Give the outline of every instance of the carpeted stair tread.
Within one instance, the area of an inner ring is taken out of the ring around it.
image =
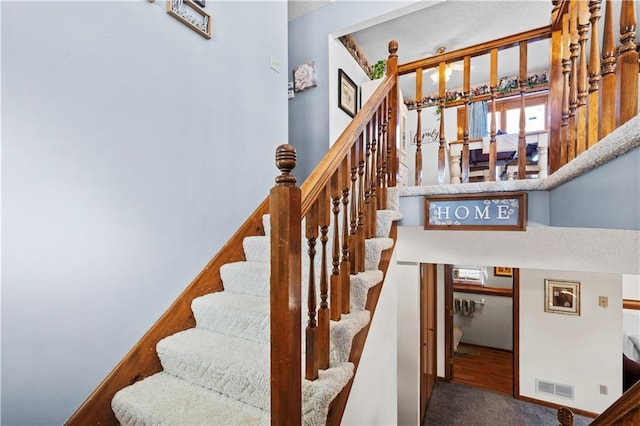
[[[355,335],[359,332],[370,322],[370,311],[362,310],[364,311],[353,311],[348,314],[342,314],[340,321],[331,321],[330,359],[333,364],[338,360],[343,362],[348,360]]]
[[[222,279],[225,291],[244,294],[249,294],[261,297],[268,297],[270,293],[270,263],[250,261],[241,261],[225,264],[220,269],[220,275]]]
[[[189,329],[160,340],[156,349],[164,370],[169,373],[195,384],[264,410],[269,410],[270,404],[269,394],[270,384],[269,346],[199,329]]]
[[[376,217],[376,237],[389,237],[391,228],[393,223],[394,222],[399,220],[403,217],[401,212],[396,210],[378,210]]]
[[[196,327],[218,333],[259,343],[268,343],[270,339],[270,320],[269,316],[270,308],[268,298],[246,294],[242,294],[229,291],[224,291],[205,295],[194,299],[191,306],[196,322]]]
[[[270,237],[265,235],[266,236],[253,236],[245,237],[243,241],[243,245],[246,261],[259,262],[269,263],[270,259]]]
[[[119,391],[112,400],[112,408],[120,424],[125,425],[270,425],[270,413],[253,407],[190,383],[165,372],[160,372]]]
[[[382,282],[383,276],[382,271],[376,269],[374,270],[368,270],[351,276],[350,280],[351,284],[351,289],[350,300],[351,310],[364,310],[368,295],[369,289]]]
[[[392,248],[394,243],[392,238],[384,237],[376,237],[374,238],[370,238],[365,240],[365,270],[374,270],[378,269],[379,264],[381,257],[382,251]]]

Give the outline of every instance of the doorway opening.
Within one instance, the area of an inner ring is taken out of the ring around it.
[[[507,394],[517,398],[519,393],[519,270],[515,268],[496,266],[475,266],[445,265],[445,301],[445,381],[452,381]]]

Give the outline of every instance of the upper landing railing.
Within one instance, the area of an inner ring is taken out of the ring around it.
[[[541,177],[552,173],[633,117],[638,114],[638,54],[636,42],[636,15],[633,1],[615,2],[621,6],[616,17],[612,1],[560,0],[554,1],[550,25],[481,44],[398,65],[398,75],[415,74],[416,87],[415,98],[406,100],[409,110],[415,110],[417,115],[415,168],[414,185],[422,185],[423,162],[422,147],[422,108],[436,105],[440,113],[437,171],[438,183],[445,183],[445,152],[448,144],[461,144],[460,153],[454,155],[452,166],[452,182],[469,182],[470,144],[480,140],[469,138],[468,109],[473,102],[489,101],[489,119],[488,180],[496,181],[497,147],[497,102],[506,95],[504,88],[505,81],[498,77],[498,52],[515,47],[519,48],[519,69],[517,78],[509,82],[509,96],[518,95],[520,110],[517,152],[517,179],[526,178],[527,163],[526,148],[528,135],[526,131],[525,108],[527,95],[531,92],[548,90],[548,127],[545,131],[548,146],[539,146]],[[550,38],[550,67],[543,79],[532,78],[528,65],[528,48],[532,43]],[[471,87],[471,58],[489,54],[489,82],[480,89]],[[451,89],[446,86],[447,67],[462,62],[463,82],[462,88]],[[438,74],[438,93],[434,96],[424,94],[423,87],[423,74],[429,69],[436,69]],[[445,135],[445,119],[444,108],[458,107],[458,135]],[[602,9],[605,13],[603,31],[599,31]],[[616,45],[616,29],[614,22],[618,24],[618,37],[620,44]]]

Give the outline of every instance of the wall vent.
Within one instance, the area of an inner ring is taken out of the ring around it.
[[[574,398],[574,386],[570,385],[562,384],[536,379],[536,392],[560,397],[573,400]]]

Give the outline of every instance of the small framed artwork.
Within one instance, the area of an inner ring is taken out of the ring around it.
[[[549,279],[545,279],[545,312],[557,313],[575,315],[580,315],[580,282],[557,280]]]
[[[307,89],[317,86],[317,75],[315,61],[311,61],[294,68],[293,72],[294,82],[294,92],[300,92]]]
[[[494,276],[507,277],[512,277],[513,275],[513,268],[509,267],[505,267],[497,266],[495,267],[494,268]]]
[[[204,2],[201,3],[194,0],[167,0],[167,13],[175,18],[198,33],[206,39],[211,39],[212,35],[212,30],[211,25],[212,21],[211,16],[204,8]]]
[[[206,0],[194,0],[194,4],[195,3],[199,6],[203,8],[206,6]]]
[[[338,97],[339,107],[353,118],[357,112],[358,88],[351,78],[350,79],[342,69],[339,69],[338,92]]]

